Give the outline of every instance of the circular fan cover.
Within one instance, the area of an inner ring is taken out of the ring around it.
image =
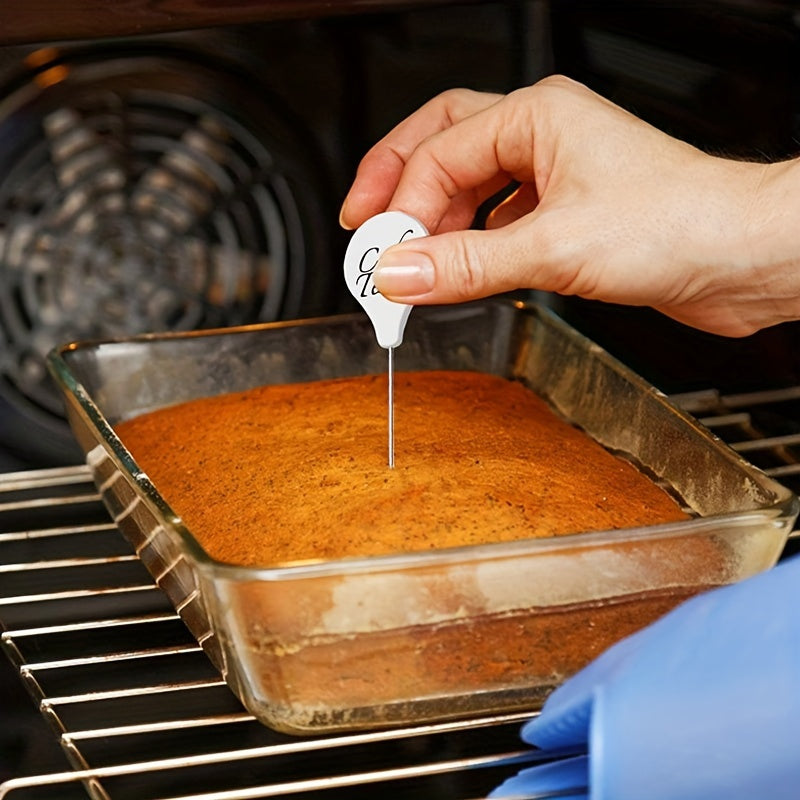
[[[45,356],[53,346],[75,340],[123,336],[146,331],[185,330],[294,317],[324,311],[330,271],[322,261],[332,209],[326,208],[318,168],[300,136],[271,110],[262,95],[247,91],[242,81],[192,59],[150,54],[110,57],[64,61],[36,73],[0,100],[0,396],[31,425],[25,438],[33,446],[36,426],[47,428],[50,454],[61,436],[70,441],[61,416],[62,400],[46,373]]]

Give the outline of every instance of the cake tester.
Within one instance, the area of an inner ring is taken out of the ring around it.
[[[354,232],[346,251],[344,261],[344,277],[349,290],[364,309],[372,322],[379,345],[388,350],[388,463],[390,468],[394,468],[394,349],[401,344],[406,323],[413,306],[392,301],[380,294],[372,279],[372,274],[379,257],[384,250],[403,241],[428,235],[428,231],[418,220],[402,212],[388,211],[377,215],[369,219]]]

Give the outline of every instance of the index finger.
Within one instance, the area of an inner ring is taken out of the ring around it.
[[[496,188],[513,178],[523,182],[535,180],[532,114],[519,90],[439,131],[422,141],[407,159],[387,208],[401,210],[416,217],[431,231],[436,231],[454,203],[466,194],[488,186]]]
[[[353,183],[343,203],[339,221],[346,228],[356,228],[371,216],[386,210],[400,180],[407,162],[421,143],[431,136],[496,103],[503,95],[478,92],[465,89],[454,89],[443,93],[429,101],[399,124],[368,151],[360,163]]]

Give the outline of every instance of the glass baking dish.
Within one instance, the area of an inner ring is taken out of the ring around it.
[[[776,563],[799,510],[796,496],[748,463],[635,374],[546,309],[513,301],[493,300],[443,308],[416,308],[409,321],[404,344],[396,352],[397,369],[472,369],[520,380],[548,400],[555,411],[674,491],[694,514],[689,520],[645,527],[419,552],[251,568],[216,562],[207,555],[132,458],[112,427],[124,419],[177,402],[264,385],[384,372],[387,352],[377,347],[369,321],[361,315],[64,345],[50,354],[49,366],[65,397],[68,418],[111,515],[235,693],[257,718],[278,730],[300,733],[386,726],[512,710],[536,710],[550,690],[616,640],[651,621],[691,594],[766,570]]]

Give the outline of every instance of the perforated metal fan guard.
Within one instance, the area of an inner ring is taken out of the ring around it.
[[[140,332],[215,327],[319,313],[329,282],[320,254],[329,229],[319,172],[298,136],[257,91],[250,91],[239,77],[166,53],[109,57],[106,52],[101,57],[59,62],[39,71],[0,101],[0,395],[30,428],[25,438],[35,448],[36,431],[46,431],[50,456],[60,436],[70,439],[61,416],[61,401],[47,376],[43,358],[53,345],[86,338],[104,338]],[[0,428],[8,435],[8,411]]]

